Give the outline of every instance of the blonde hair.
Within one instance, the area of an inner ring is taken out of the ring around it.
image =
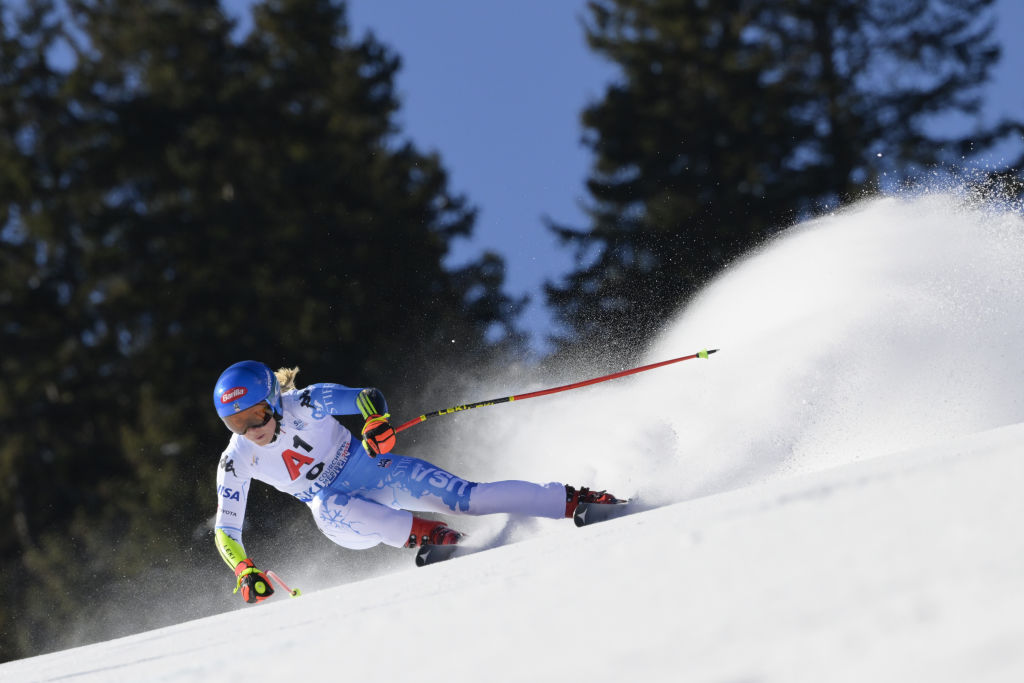
[[[296,388],[295,379],[300,369],[297,365],[296,367],[289,368],[283,367],[276,370],[275,375],[280,386],[280,390],[284,392],[292,390]]]

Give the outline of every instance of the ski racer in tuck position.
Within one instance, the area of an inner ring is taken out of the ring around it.
[[[275,373],[266,364],[246,360],[228,367],[216,382],[213,399],[218,414],[233,434],[221,457],[217,475],[218,506],[215,521],[215,539],[219,553],[236,575],[236,589],[249,604],[264,600],[274,593],[271,583],[248,556],[242,542],[242,528],[251,481],[256,478],[308,504],[319,530],[340,546],[360,550],[382,543],[396,547],[457,544],[462,535],[443,523],[414,516],[413,512],[477,515],[505,513],[551,518],[571,517],[580,503],[609,503],[617,501],[609,493],[555,483],[541,484],[512,480],[483,483],[467,481],[425,461],[391,453],[397,439],[383,394],[376,388],[354,388],[332,383],[317,383],[297,390],[294,383],[298,368],[281,368]],[[365,421],[359,441],[333,416],[358,415]]]

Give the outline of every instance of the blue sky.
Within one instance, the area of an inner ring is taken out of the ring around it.
[[[349,3],[349,18],[355,36],[369,30],[404,57],[397,84],[403,107],[398,119],[406,134],[422,149],[438,151],[451,175],[452,190],[466,194],[479,211],[475,237],[458,243],[450,261],[465,262],[487,249],[500,253],[507,263],[507,289],[516,296],[530,295],[531,301],[522,322],[539,350],[554,324],[544,302],[542,282],[558,279],[573,268],[573,251],[560,246],[544,225],[543,217],[582,228],[588,224],[580,207],[585,195],[584,181],[592,158],[581,144],[580,112],[589,102],[598,100],[616,68],[587,49],[581,24],[585,3],[579,0],[520,0],[514,3],[487,3],[465,0],[426,3],[413,0],[355,0]]]

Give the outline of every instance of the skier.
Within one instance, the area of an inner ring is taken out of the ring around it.
[[[369,548],[380,543],[396,547],[457,544],[462,535],[443,523],[414,516],[411,511],[476,515],[507,513],[552,518],[572,517],[579,503],[614,503],[614,495],[556,483],[540,484],[514,480],[485,483],[469,482],[425,461],[392,453],[397,434],[389,422],[388,405],[379,389],[354,388],[332,383],[317,383],[298,390],[294,383],[298,368],[281,368],[275,373],[265,363],[244,360],[227,368],[218,379],[212,396],[217,412],[233,434],[221,457],[217,475],[218,505],[214,528],[218,551],[237,576],[236,589],[249,604],[271,597],[274,588],[245,551],[241,536],[251,479],[258,479],[308,504],[321,531],[336,544],[353,549]],[[351,432],[330,416],[358,415],[364,419],[360,440],[353,440]]]

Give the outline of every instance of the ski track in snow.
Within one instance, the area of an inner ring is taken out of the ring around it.
[[[337,668],[356,680],[556,680],[591,670],[638,680],[779,681],[1024,681],[1024,551],[1021,447],[1024,443],[1024,224],[1018,212],[969,203],[960,196],[938,194],[872,199],[790,229],[715,279],[653,342],[644,363],[718,347],[717,355],[566,393],[447,417],[454,472],[478,480],[513,478],[595,485],[637,499],[641,513],[578,531],[565,522],[494,517],[457,521],[488,551],[425,569],[409,569],[120,639],[0,665],[0,680],[208,680],[230,674],[265,680]],[[491,382],[469,400],[543,388]],[[303,568],[272,567],[301,587]]]

